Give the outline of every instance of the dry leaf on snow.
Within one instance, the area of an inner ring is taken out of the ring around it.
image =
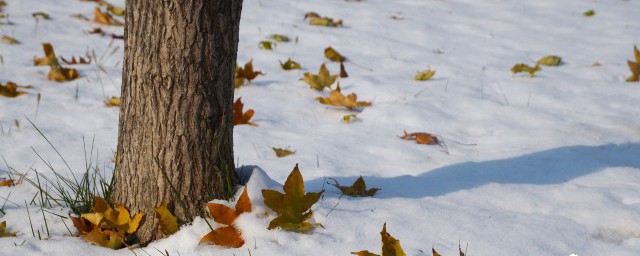
[[[626,81],[629,82],[639,82],[640,80],[640,52],[637,47],[638,46],[634,46],[634,54],[635,62],[630,61],[632,60],[627,60],[627,63],[632,74]]]
[[[342,55],[334,49],[331,47],[327,47],[324,52],[325,53],[325,57],[330,60],[336,62],[343,62],[347,60],[347,58]]]
[[[116,97],[114,96],[104,101],[106,106],[109,107],[119,107],[121,105],[121,101],[120,97]]]
[[[557,66],[561,64],[562,62],[562,58],[558,56],[553,55],[549,55],[541,58],[537,62],[538,65],[547,66]]]
[[[406,256],[400,244],[400,241],[391,236],[386,230],[386,223],[385,223],[381,232],[380,231],[381,236],[382,246],[382,256]],[[353,252],[351,253],[360,256],[365,256],[378,255],[365,250],[358,252]]]
[[[534,77],[534,76],[536,72],[541,70],[540,66],[538,65],[537,65],[534,67],[532,67],[526,64],[521,63],[514,65],[511,69],[511,70],[514,74],[516,73],[525,72],[529,73],[530,77]]]
[[[94,22],[106,25],[111,25],[122,26],[125,24],[124,23],[114,18],[107,12],[102,12],[99,8],[95,8],[94,15]]]
[[[322,91],[325,87],[329,87],[338,79],[338,75],[331,75],[325,65],[326,64],[322,64],[317,75],[312,74],[308,72],[304,74],[303,80],[313,89],[320,91]]]
[[[249,109],[245,112],[243,113],[244,102],[243,104],[240,97],[235,102],[233,106],[233,122],[234,126],[237,125],[247,124],[253,126],[259,126],[253,122],[249,122],[255,113],[254,109]]]
[[[12,82],[8,82],[4,85],[0,84],[0,94],[1,96],[13,98],[16,97],[26,94],[27,92],[22,91],[18,91],[18,85]]]
[[[6,229],[6,221],[2,221],[0,224],[0,237],[15,237],[17,233],[15,232],[7,232]]]
[[[284,194],[275,190],[263,189],[262,194],[264,198],[264,203],[271,209],[280,215],[269,223],[268,229],[281,228],[285,230],[299,232],[307,232],[312,230],[316,226],[321,224],[312,224],[306,221],[313,216],[313,212],[310,207],[317,202],[324,191],[316,193],[305,193],[303,178],[296,163],[296,165],[286,181],[283,188]]]
[[[275,153],[278,158],[284,157],[295,154],[295,151],[293,151],[286,149],[272,147]]]
[[[78,73],[75,69],[67,68],[63,68],[59,63],[57,59],[52,45],[48,43],[44,43],[42,44],[45,55],[45,58],[34,58],[34,65],[38,66],[42,65],[46,65],[50,66],[50,70],[48,74],[48,79],[54,81],[60,82],[73,80],[79,77]]]
[[[19,44],[21,43],[17,40],[15,38],[4,35],[2,37],[2,41],[3,41],[11,45],[14,45]]]
[[[233,224],[236,218],[242,213],[251,212],[252,206],[247,191],[246,185],[243,192],[238,200],[234,209],[222,204],[214,203],[208,203],[207,206],[212,217],[218,223],[227,225],[228,226],[213,230],[206,235],[200,240],[199,244],[210,242],[221,246],[228,246],[238,248],[244,244],[244,240],[242,238],[241,233]]]
[[[341,92],[339,82],[336,90],[332,90],[328,98],[317,97],[316,99],[322,104],[330,105],[335,106],[341,106],[345,107],[350,110],[356,109],[360,107],[366,107],[371,106],[371,102],[357,101],[357,95],[354,93],[348,94],[350,95],[344,96]]]
[[[287,70],[301,69],[301,65],[297,62],[293,61],[290,57],[288,60],[283,63],[284,62],[279,61],[282,68],[283,69],[289,71]]]
[[[366,188],[366,184],[362,176],[360,176],[354,183],[352,186],[341,186],[336,179],[332,179],[335,183],[330,185],[332,185],[339,189],[344,195],[351,196],[363,196],[361,197],[368,196],[373,196],[381,189],[379,188],[374,188],[368,189]]]
[[[417,72],[419,73],[414,76],[414,80],[421,81],[427,81],[431,79],[436,73],[436,71],[429,68],[425,71]]]

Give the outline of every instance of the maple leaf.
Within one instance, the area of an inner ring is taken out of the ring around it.
[[[104,247],[114,249],[118,249],[124,247],[123,238],[115,232],[111,230],[102,230],[99,226],[94,226],[92,230],[82,236],[84,239],[93,244]]]
[[[45,55],[45,58],[34,58],[34,65],[38,66],[42,65],[46,65],[50,66],[50,70],[48,74],[48,79],[54,81],[60,82],[73,80],[79,77],[78,72],[74,69],[64,68],[59,64],[52,46],[50,43],[44,43],[42,44]]]
[[[241,236],[241,232],[237,228],[233,226],[235,220],[241,213],[251,212],[252,206],[247,191],[246,185],[243,192],[238,200],[234,209],[231,208],[225,205],[214,203],[208,203],[207,206],[212,217],[217,222],[228,226],[213,230],[206,235],[200,240],[199,244],[210,242],[222,246],[228,246],[238,248],[244,244],[244,241]]]
[[[632,73],[632,75],[625,81],[630,82],[639,82],[640,80],[640,52],[637,47],[638,46],[634,46],[634,54],[635,62],[628,60],[627,61],[628,66]]]
[[[429,68],[425,71],[419,72],[414,76],[414,80],[421,81],[427,81],[431,79],[436,73],[436,71]]]
[[[275,153],[278,158],[284,157],[295,154],[295,151],[293,151],[286,149],[272,147]]]
[[[283,188],[284,194],[274,190],[263,189],[262,194],[264,198],[264,203],[275,212],[280,215],[269,223],[268,229],[273,229],[279,227],[285,230],[299,232],[305,232],[313,230],[314,226],[320,225],[308,223],[306,220],[312,217],[313,211],[309,208],[318,201],[324,190],[317,193],[305,193],[304,188],[303,178],[300,172],[297,163],[286,181]]]
[[[71,220],[74,226],[78,231],[81,236],[91,232],[94,226],[91,222],[84,218],[80,217],[76,217],[69,215],[69,217]]]
[[[20,43],[16,38],[15,40],[15,38],[4,35],[2,37],[2,41],[3,41],[11,45],[21,44]]]
[[[7,232],[6,229],[6,221],[2,221],[0,224],[0,237],[15,237],[17,233],[15,232]]]
[[[16,97],[26,94],[26,92],[22,91],[18,91],[18,85],[12,82],[7,82],[4,86],[0,84],[0,94],[1,96],[13,98]]]
[[[300,63],[293,61],[290,57],[288,60],[283,63],[284,62],[279,61],[282,68],[283,69],[289,71],[287,70],[301,69],[301,67]]]
[[[324,53],[325,53],[325,57],[330,60],[336,62],[343,62],[347,60],[347,58],[342,55],[334,49],[331,47],[326,47]]]
[[[338,75],[331,75],[325,65],[323,63],[319,70],[318,75],[314,75],[308,72],[304,74],[303,80],[312,88],[321,92],[325,87],[329,87],[338,79]]]
[[[124,247],[124,237],[135,233],[140,225],[144,220],[144,213],[139,213],[132,219],[128,210],[123,205],[117,205],[115,209],[111,208],[104,199],[100,197],[96,197],[92,212],[82,214],[81,218],[71,217],[72,222],[78,231],[81,237],[94,244],[105,247],[115,249]]]
[[[95,8],[94,15],[94,22],[106,25],[111,25],[122,26],[125,24],[124,23],[114,18],[107,12],[102,12],[99,8]]]
[[[248,80],[250,82],[254,79],[259,75],[263,75],[265,74],[260,71],[254,71],[252,60],[251,60],[245,64],[244,67],[237,67],[236,70],[236,78],[240,77],[241,78]]]
[[[350,110],[356,109],[360,107],[366,107],[371,106],[371,102],[357,101],[357,95],[354,93],[348,94],[350,95],[344,96],[341,92],[339,82],[336,90],[332,90],[328,98],[317,97],[316,99],[322,104],[330,105],[335,106],[341,106],[345,107]]]
[[[376,188],[366,189],[366,184],[362,176],[360,176],[353,184],[352,186],[341,186],[336,179],[332,179],[335,183],[330,185],[333,185],[341,191],[344,195],[351,196],[374,196],[376,192],[380,190],[380,188]]]
[[[243,114],[243,109],[244,105],[241,100],[241,98],[238,98],[235,102],[233,108],[233,122],[234,126],[236,125],[247,124],[253,126],[258,126],[257,124],[250,122],[251,119],[255,113],[254,109],[249,109],[245,112]]]
[[[541,58],[537,62],[538,65],[549,66],[557,66],[561,64],[562,62],[562,58],[558,56],[553,55],[549,55]]]
[[[380,231],[381,236],[382,246],[382,256],[406,256],[400,244],[400,241],[391,236],[386,230],[386,223],[385,223],[381,232]],[[367,256],[378,255],[365,250],[365,251],[356,252],[352,252],[352,254],[363,256]]]
[[[511,70],[514,74],[516,73],[525,72],[529,73],[530,77],[534,77],[534,76],[536,72],[541,70],[540,66],[538,65],[537,65],[534,67],[532,67],[526,64],[521,63],[514,65],[511,69]]]
[[[178,225],[177,218],[169,211],[167,207],[167,203],[164,201],[157,207],[153,209],[156,214],[156,216],[159,220],[158,224],[159,224],[161,232],[165,235],[170,235],[178,231]]]

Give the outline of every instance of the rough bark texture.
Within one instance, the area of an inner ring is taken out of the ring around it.
[[[191,217],[202,215],[206,201],[213,199],[226,199],[237,180],[234,170],[232,121],[233,83],[237,50],[242,0],[126,0],[125,53],[117,157],[117,165],[114,201],[125,205],[131,213],[146,212],[146,220],[137,234],[143,243],[163,237],[158,229],[153,209],[165,200],[181,222],[188,222]]]

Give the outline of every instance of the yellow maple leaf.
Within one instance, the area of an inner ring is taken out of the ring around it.
[[[335,106],[341,106],[345,107],[350,110],[356,109],[360,107],[366,107],[371,106],[371,102],[357,101],[357,95],[354,93],[348,94],[350,95],[344,96],[341,92],[339,82],[336,90],[332,90],[329,96],[325,98],[321,97],[315,98],[322,104],[330,105]]]
[[[178,225],[177,218],[169,211],[167,207],[167,203],[163,201],[160,206],[154,209],[156,216],[159,220],[159,224],[161,232],[166,235],[170,235],[178,231]]]
[[[312,74],[308,72],[304,74],[303,80],[313,89],[320,91],[327,87],[329,87],[338,79],[338,75],[331,75],[325,65],[326,64],[322,64],[317,75]]]
[[[386,223],[385,223],[381,232],[380,231],[381,236],[382,246],[382,256],[406,256],[400,244],[400,241],[391,236],[386,230]],[[352,254],[362,256],[369,256],[378,255],[365,250],[366,251],[352,252]]]

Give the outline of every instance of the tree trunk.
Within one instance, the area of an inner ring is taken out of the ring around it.
[[[153,209],[165,201],[181,223],[189,222],[191,218],[203,215],[205,203],[213,199],[227,199],[238,180],[234,172],[233,151],[233,119],[232,108],[234,88],[233,83],[239,35],[239,28],[242,0],[126,0],[125,52],[118,140],[116,178],[113,197],[115,202],[125,205],[132,214],[146,212],[146,220],[137,233],[143,244],[162,237]]]

